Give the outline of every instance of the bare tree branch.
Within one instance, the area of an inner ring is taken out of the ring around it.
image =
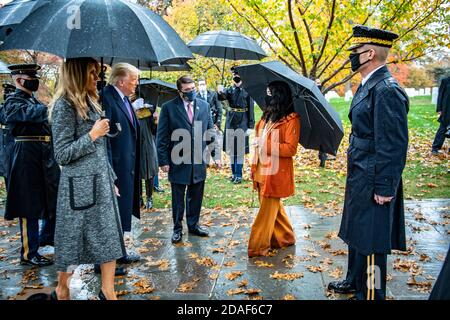
[[[314,43],[311,31],[309,26],[304,15],[306,12],[306,10],[304,11],[303,12],[298,4],[297,8],[299,12],[301,18],[307,33],[308,39],[310,46],[311,54],[313,57],[313,63],[315,62],[315,58],[314,54],[315,52]],[[297,0],[297,4],[298,2],[298,0]],[[312,2],[311,0],[310,4]]]
[[[324,89],[323,91],[323,95],[324,94],[337,87],[347,82],[357,74],[357,72],[354,72],[344,78],[342,80],[332,84]]]
[[[302,72],[304,76],[307,76],[306,64],[303,53],[302,47],[299,39],[298,34],[293,16],[292,9],[292,0],[287,0],[288,6],[288,11],[291,28],[293,29],[295,41],[299,55],[300,56]]]
[[[329,36],[329,33],[332,27],[335,16],[335,14],[336,0],[333,0],[331,8],[331,10],[329,22],[322,46],[319,54],[312,68],[311,74],[315,74],[317,69],[317,65],[323,56],[324,51],[327,45],[328,40]]]

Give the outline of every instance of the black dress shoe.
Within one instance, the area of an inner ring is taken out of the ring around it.
[[[329,283],[328,288],[330,290],[332,290],[337,293],[344,294],[353,293],[357,290],[346,280],[342,280],[344,281],[334,281]]]
[[[233,180],[233,184],[241,184],[242,182],[242,178],[237,177]]]
[[[100,290],[98,296],[99,300],[107,300],[107,299],[103,292],[101,291],[103,290]]]
[[[208,237],[209,235],[209,233],[205,230],[200,227],[197,227],[197,228],[190,230],[189,231],[190,234],[196,235],[202,237]]]
[[[159,193],[163,193],[166,191],[164,189],[158,186],[156,187],[154,187],[154,191]]]
[[[117,260],[117,263],[122,264],[129,264],[140,261],[141,259],[141,258],[138,254],[134,253],[130,253],[132,254],[127,254],[126,256],[121,258]]]
[[[39,245],[41,247],[50,246],[54,247],[54,242],[52,241],[48,241],[44,242],[40,242]]]
[[[127,270],[125,268],[121,267],[116,267],[115,272],[115,276],[123,276],[127,274]],[[94,266],[94,272],[97,274],[101,274],[101,270],[100,265],[96,264]]]
[[[146,209],[152,209],[153,207],[153,201],[150,197],[150,199],[148,199],[146,205]]]
[[[174,232],[171,240],[173,244],[175,244],[181,242],[182,238],[182,232]]]
[[[36,256],[29,260],[21,259],[20,264],[23,265],[27,265],[41,267],[52,265],[54,263],[53,260],[49,259],[46,258],[40,255],[36,255]]]
[[[234,181],[236,177],[234,175],[230,177],[229,180],[231,182],[233,182]]]

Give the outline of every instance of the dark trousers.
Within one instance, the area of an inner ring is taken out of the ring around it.
[[[159,187],[159,179],[158,174],[153,177],[154,187]]]
[[[49,219],[43,220],[42,228],[40,233],[39,240],[40,246],[49,245],[53,246],[54,242],[54,238],[55,230],[56,218],[51,218],[53,219]]]
[[[355,296],[359,300],[385,300],[386,294],[387,259],[387,254],[373,254],[368,256],[359,253],[353,248],[349,247],[348,262],[348,269],[346,279],[356,290]]]
[[[44,220],[43,228],[39,234],[39,219],[27,218],[19,218],[21,237],[21,241],[22,245],[21,250],[21,259],[26,260],[30,260],[37,255],[40,243],[47,244],[53,244],[55,225],[55,219]]]
[[[153,194],[154,182],[154,178],[152,178],[147,180],[143,179],[142,180],[142,190],[145,190],[145,192],[147,200],[151,199]],[[142,199],[142,194],[141,196],[141,201]],[[144,186],[144,182],[145,184],[145,189]]]
[[[244,158],[243,156],[233,155],[231,157],[230,155],[232,173],[233,177],[238,178],[242,178],[242,174],[243,168]]]
[[[188,228],[189,230],[193,230],[198,226],[204,191],[204,181],[202,181],[194,184],[186,185],[171,183],[172,197],[172,209],[174,225],[174,232],[182,232],[182,224],[185,208],[186,210],[186,216]]]
[[[442,147],[444,143],[445,139],[446,126],[443,123],[441,119],[440,120],[440,125],[436,133],[435,138],[432,145],[432,151],[439,151]]]

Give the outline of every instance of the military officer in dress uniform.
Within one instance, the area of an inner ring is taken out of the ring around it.
[[[254,102],[246,90],[242,88],[242,82],[241,78],[233,66],[231,69],[232,72],[234,85],[228,88],[224,92],[220,86],[217,93],[220,101],[228,101],[229,108],[226,112],[226,120],[223,146],[223,150],[229,154],[231,163],[232,175],[230,179],[232,183],[237,184],[242,183],[242,173],[245,154],[249,154],[249,136],[255,125],[254,112]]]
[[[382,300],[386,295],[386,260],[392,249],[406,250],[404,209],[403,200],[402,173],[406,160],[408,141],[407,115],[409,108],[408,96],[391,75],[386,66],[386,60],[394,40],[399,36],[389,31],[354,25],[350,59],[352,71],[361,73],[362,82],[358,88],[351,105],[349,115],[352,127],[348,152],[348,164],[344,207],[339,236],[349,247],[347,276],[344,281],[330,283],[328,288],[339,293],[355,293],[353,299]]]
[[[53,261],[38,254],[39,245],[53,245],[54,227],[58,184],[60,171],[59,167],[54,159],[51,134],[47,113],[47,107],[40,102],[33,96],[33,92],[37,91],[39,86],[39,78],[37,71],[41,68],[35,64],[21,64],[8,66],[16,87],[16,91],[8,97],[5,103],[5,121],[14,138],[14,143],[11,153],[11,164],[8,172],[7,199],[5,213],[5,220],[11,220],[19,217],[22,244],[21,253],[21,264],[39,266],[52,265]],[[39,234],[39,219],[44,219],[42,230]]]

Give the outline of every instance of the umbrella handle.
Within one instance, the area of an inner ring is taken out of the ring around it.
[[[225,68],[226,54],[227,48],[225,48],[224,58],[223,62],[222,75],[222,86],[224,83],[224,72]]]

